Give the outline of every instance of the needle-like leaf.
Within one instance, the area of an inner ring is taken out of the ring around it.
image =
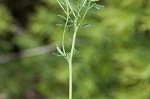
[[[56,47],[56,48],[60,55],[64,56],[64,53],[63,52],[57,44]]]

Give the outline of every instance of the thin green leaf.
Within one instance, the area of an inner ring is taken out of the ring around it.
[[[58,45],[56,45],[57,47],[56,48],[59,53],[59,54],[64,56],[64,53],[63,52]]]
[[[65,20],[66,22],[67,18],[61,15],[57,15],[60,17],[64,20]],[[68,22],[72,23],[72,20],[70,19],[69,18]]]
[[[59,56],[64,56],[59,54],[54,53],[53,52],[54,55]]]
[[[98,0],[91,0],[91,2],[96,2],[100,0]]]
[[[96,4],[95,3],[93,7],[97,9],[98,10],[100,10],[105,7],[102,5]]]
[[[72,24],[68,24],[67,27],[72,27],[74,25]]]
[[[82,28],[87,28],[93,26],[90,24],[85,24],[83,25],[79,26]]]
[[[64,26],[64,24],[55,24],[58,26]]]
[[[67,19],[63,16],[61,15],[57,15],[60,17],[65,20]]]
[[[77,49],[74,50],[74,55],[78,54],[79,53]]]

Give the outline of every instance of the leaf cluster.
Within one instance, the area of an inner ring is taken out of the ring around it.
[[[99,10],[103,8],[104,7],[96,3],[99,0],[79,0],[75,2],[76,1],[70,0],[57,0],[58,3],[62,9],[65,14],[65,16],[61,15],[57,15],[62,19],[65,20],[65,23],[61,24],[56,24],[59,26],[63,26],[64,28],[64,30],[62,38],[62,51],[61,49],[57,44],[57,47],[56,48],[60,55],[58,56],[63,56],[68,59],[68,58],[70,54],[67,54],[71,52],[67,52],[66,54],[64,43],[65,35],[69,27],[73,27],[74,28],[74,32],[78,30],[78,28],[82,27],[83,28],[89,27],[92,25],[90,24],[83,24],[82,26],[82,21],[83,21],[88,11],[92,9],[96,9]],[[73,52],[77,52],[76,51],[75,47]]]

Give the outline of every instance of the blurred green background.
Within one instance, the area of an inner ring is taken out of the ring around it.
[[[78,33],[77,46],[79,52],[74,59],[73,72],[73,98],[76,99],[150,99],[150,0],[100,0],[98,3],[106,7],[102,10],[97,12],[91,11],[86,18],[85,23],[90,23],[94,26],[84,29],[80,29]],[[61,9],[55,0],[0,0],[0,99],[68,99],[68,65],[62,57],[58,57],[52,54],[55,52],[55,44],[60,44],[63,29],[55,24],[64,22],[56,15],[63,14]],[[68,48],[72,33],[67,33],[66,48]]]

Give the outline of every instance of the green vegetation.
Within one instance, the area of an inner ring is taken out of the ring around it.
[[[72,68],[73,62],[72,64],[73,58],[73,56],[78,53],[76,48],[75,47],[76,40],[78,29],[81,27],[86,27],[90,25],[88,24],[81,25],[82,23],[82,22],[87,14],[89,10],[91,10],[93,8],[99,9],[100,10],[103,6],[96,4],[95,2],[99,0],[81,0],[75,1],[77,2],[67,0],[61,1],[62,0],[57,0],[58,3],[66,15],[66,17],[65,17],[61,15],[57,15],[59,16],[66,21],[65,24],[59,24],[60,26],[64,26],[64,30],[62,38],[62,51],[58,44],[56,48],[60,55],[57,56],[62,56],[67,60],[69,67],[69,99],[72,99]],[[73,34],[71,46],[70,52],[66,52],[65,47],[64,41],[65,37],[65,35],[70,26],[73,26]]]
[[[105,6],[104,10],[96,11],[95,9],[91,9],[83,22],[83,28],[79,29],[76,41],[76,47],[79,53],[73,57],[73,99],[150,99],[150,24],[150,0],[101,0],[96,3]],[[63,31],[62,27],[59,27],[55,24],[64,23],[66,21],[56,15],[64,15],[56,0],[19,0],[15,2],[11,0],[1,0],[0,3],[0,98],[3,99],[68,99],[68,68],[65,61],[63,59],[52,54],[57,52],[54,44],[61,45],[61,40]],[[65,34],[65,40],[64,38],[66,52],[69,52],[73,33],[71,26]],[[90,28],[84,28],[90,24],[91,24]]]

